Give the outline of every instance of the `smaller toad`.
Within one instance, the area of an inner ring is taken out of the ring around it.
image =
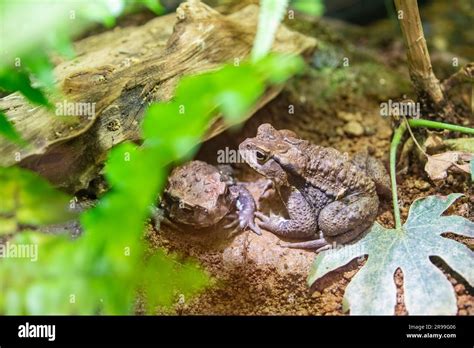
[[[201,161],[196,160],[177,167],[172,171],[168,179],[168,183],[163,195],[161,206],[163,208],[165,217],[175,224],[187,228],[201,230],[216,225],[225,219],[229,219],[233,221],[223,227],[229,229],[244,230],[248,228],[260,236],[261,232],[254,222],[256,205],[251,193],[241,184],[234,181],[229,166],[223,166],[219,168]]]

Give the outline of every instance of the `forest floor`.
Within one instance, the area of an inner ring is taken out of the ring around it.
[[[342,302],[345,289],[350,280],[366,261],[357,259],[340,271],[332,273],[325,281],[325,287],[320,291],[311,291],[306,284],[306,277],[315,254],[310,251],[283,248],[278,245],[278,238],[265,231],[263,236],[256,236],[249,230],[224,243],[213,243],[210,237],[204,237],[173,230],[164,230],[159,233],[151,229],[148,236],[154,246],[163,246],[172,251],[176,251],[198,259],[215,280],[215,285],[190,301],[176,305],[175,310],[180,314],[265,315],[343,315]],[[398,180],[402,219],[406,219],[409,206],[415,199],[435,194],[444,195],[454,192],[466,193],[447,213],[463,216],[474,221],[474,192],[466,176],[449,176],[445,184],[436,188],[429,180],[421,165],[412,159],[407,173],[400,176]],[[328,146],[352,154],[372,146],[378,158],[387,159],[391,132],[389,120],[382,119],[374,109],[373,112],[363,112],[363,122],[373,128],[359,136],[337,135],[345,121],[340,118],[318,113],[325,128],[337,130],[334,136],[323,131],[319,145]],[[255,135],[257,125],[264,122],[273,109],[282,110],[281,101],[286,98],[280,98],[261,111],[238,133],[225,134],[206,144],[198,157],[212,163],[217,149],[222,148],[222,144],[232,147],[252,129]],[[440,267],[453,285],[456,292],[459,315],[474,315],[474,291],[464,280],[456,275],[440,260],[434,260],[435,264]],[[395,313],[399,315],[407,315],[403,300],[403,274],[399,269],[393,278],[397,287],[397,302]],[[394,226],[391,201],[383,200],[376,221],[387,227]],[[461,242],[474,249],[473,239],[447,235]],[[255,181],[255,176],[243,169],[241,179],[248,182]],[[361,117],[359,111],[354,114],[342,111],[343,118]],[[257,199],[259,185],[250,185]],[[317,125],[320,120],[313,120]]]
[[[205,143],[196,158],[215,164],[218,150],[235,149],[245,138],[255,136],[258,125],[268,122],[278,129],[288,128],[294,131],[302,138],[323,146],[329,146],[350,154],[369,149],[374,155],[388,165],[388,154],[395,121],[380,116],[380,103],[390,98],[397,99],[407,97],[415,99],[406,69],[402,39],[393,34],[393,23],[387,21],[375,24],[372,31],[334,23],[326,27],[327,23],[296,25],[296,29],[319,40],[318,50],[311,59],[310,68],[287,85],[281,94],[250,119],[242,128],[228,131]],[[228,239],[215,239],[215,235],[226,233],[218,228],[209,237],[163,229],[158,233],[150,227],[148,237],[153,247],[162,247],[198,259],[214,279],[214,285],[193,299],[176,304],[174,310],[181,315],[211,314],[230,315],[343,315],[343,293],[351,279],[363,265],[366,259],[356,259],[345,267],[328,275],[321,289],[310,289],[305,281],[316,254],[310,251],[279,247],[277,237],[265,231],[261,237],[247,231]],[[424,159],[412,151],[404,164],[399,164],[398,187],[402,220],[406,219],[409,207],[414,200],[431,195],[447,195],[456,191],[465,194],[446,212],[474,220],[474,190],[467,175],[450,175],[440,186],[431,182],[424,170]],[[432,259],[453,285],[456,295],[459,315],[474,315],[474,290],[440,259]],[[441,51],[448,48],[435,36],[443,34],[434,32],[432,38],[441,50],[434,49],[434,66],[441,79],[453,72],[450,66],[450,54]],[[257,175],[243,164],[236,164],[237,179],[249,183],[249,188],[257,200],[261,192]],[[397,292],[397,303],[393,311],[398,315],[408,315],[403,298],[403,274],[399,268],[394,276]],[[394,226],[391,200],[381,201],[377,221],[387,228]],[[330,65],[342,57],[349,57],[351,62],[348,68],[321,69],[321,65]],[[460,108],[460,113],[468,116],[450,121],[472,126],[471,111]],[[474,240],[446,233],[445,237],[455,239],[474,250]],[[447,9],[429,7],[426,12],[432,19]],[[275,202],[265,202],[265,209],[278,210]],[[455,47],[459,52],[470,53],[462,47]],[[287,111],[291,104],[295,109],[293,115]],[[466,98],[465,91],[460,91],[459,98]],[[440,23],[450,29],[449,23]],[[457,35],[450,30],[449,35]]]

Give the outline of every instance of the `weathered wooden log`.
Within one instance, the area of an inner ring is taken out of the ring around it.
[[[171,100],[176,83],[182,76],[216,69],[223,63],[248,56],[251,49],[257,25],[258,7],[252,4],[233,14],[225,16],[196,0],[191,0],[178,7],[176,17],[169,15],[154,19],[142,26],[114,30],[84,39],[75,44],[78,55],[75,60],[59,63],[55,69],[56,82],[62,93],[61,97],[49,96],[57,106],[54,110],[32,106],[19,94],[15,93],[0,100],[0,110],[4,111],[24,138],[29,142],[29,146],[23,149],[0,138],[0,165],[7,166],[18,162],[21,166],[37,171],[57,186],[73,192],[86,187],[97,174],[110,148],[126,140],[139,141],[141,120],[145,109],[151,102]],[[272,49],[277,52],[299,54],[314,47],[317,40],[289,30],[281,25]],[[281,85],[268,90],[256,105],[255,112],[280,92]],[[225,130],[225,125],[218,117],[205,138],[209,138]],[[60,116],[72,105],[76,106],[74,116]],[[85,115],[76,116],[77,106],[85,106],[78,111],[84,111]]]

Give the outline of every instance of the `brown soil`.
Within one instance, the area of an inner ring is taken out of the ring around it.
[[[212,237],[204,237],[165,230],[160,233],[151,232],[149,236],[153,246],[161,246],[197,258],[215,279],[215,285],[197,297],[182,304],[176,305],[175,310],[180,314],[260,315],[344,315],[342,304],[345,287],[365,261],[357,260],[325,279],[324,287],[319,291],[311,292],[306,283],[306,278],[315,254],[309,251],[280,248],[278,238],[266,232],[259,237],[248,231],[217,244],[211,241]],[[392,134],[390,122],[378,116],[378,109],[371,108],[371,102],[361,101],[355,114],[345,110],[353,110],[354,106],[345,101],[331,105],[336,118],[320,108],[310,115],[315,122],[306,124],[303,118],[294,117],[291,122],[276,113],[280,110],[286,110],[288,102],[294,96],[287,89],[282,97],[274,101],[257,114],[238,133],[226,133],[205,144],[197,157],[212,163],[216,162],[216,149],[233,148],[246,137],[254,135],[259,124],[270,121],[276,128],[291,128],[321,145],[334,147],[342,151],[352,153],[369,148],[373,149],[374,155],[382,159],[387,159],[390,139]],[[417,163],[414,158],[410,158],[409,171],[398,178],[402,219],[406,218],[409,206],[414,199],[434,194],[446,195],[453,192],[463,192],[466,196],[458,200],[448,212],[474,220],[474,192],[466,176],[450,176],[440,188],[430,182],[423,170],[423,165]],[[474,315],[474,291],[463,279],[456,275],[438,259],[433,262],[441,268],[453,285],[458,301],[458,315]],[[391,201],[383,201],[380,208],[378,221],[386,227],[394,227]],[[395,313],[399,315],[407,315],[403,302],[402,273],[399,269],[393,277],[398,289]],[[354,118],[369,126],[361,136],[348,136],[340,131]],[[246,169],[245,165],[238,168],[238,177],[246,182],[256,179],[255,174]],[[468,238],[446,235],[466,244],[474,250],[474,241]],[[249,184],[252,192],[259,198],[258,185]],[[313,125],[320,130],[310,129]]]

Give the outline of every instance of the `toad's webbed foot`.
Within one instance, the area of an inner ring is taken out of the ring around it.
[[[255,224],[256,204],[250,192],[241,184],[237,184],[230,187],[232,194],[236,196],[235,204],[236,210],[236,214],[231,214],[226,217],[235,220],[223,228],[228,228],[237,227],[237,229],[244,230],[248,228],[258,235],[261,235],[261,231],[259,227]]]

